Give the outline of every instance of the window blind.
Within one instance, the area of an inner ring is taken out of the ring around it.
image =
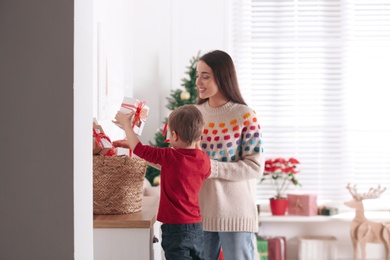
[[[235,63],[241,89],[247,104],[256,110],[262,129],[266,158],[295,157],[301,162],[297,178],[303,187],[290,186],[289,191],[296,191],[319,194],[317,199],[337,201],[351,199],[345,186],[350,182],[357,185],[362,192],[378,185],[387,186],[389,190],[381,196],[390,198],[390,120],[385,119],[390,110],[390,103],[386,94],[389,87],[390,63],[390,5],[388,1],[294,0],[232,0],[230,12],[230,51]],[[258,200],[270,198],[276,194],[271,184],[266,181],[258,185],[257,196]]]

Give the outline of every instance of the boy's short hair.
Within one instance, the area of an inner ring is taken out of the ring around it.
[[[168,125],[170,130],[176,132],[179,136],[181,140],[190,144],[195,141],[199,140],[203,130],[204,122],[202,114],[194,105],[187,104],[179,107],[174,110],[170,114],[168,118]]]

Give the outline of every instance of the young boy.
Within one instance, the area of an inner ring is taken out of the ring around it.
[[[210,160],[206,153],[200,150],[199,141],[203,130],[204,122],[201,112],[193,105],[184,105],[172,111],[168,118],[168,129],[170,136],[171,148],[166,148],[154,147],[142,144],[132,129],[131,122],[134,113],[126,114],[118,112],[113,122],[122,125],[125,132],[129,148],[132,149],[134,154],[150,162],[161,166],[161,187],[159,208],[157,216],[157,220],[161,222],[162,238],[162,245],[167,260],[200,259],[204,259],[203,244],[203,233],[198,196],[203,182],[210,174]]]

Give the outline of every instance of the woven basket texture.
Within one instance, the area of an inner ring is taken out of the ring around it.
[[[138,158],[130,158],[127,156],[93,156],[93,213],[96,215],[110,215],[134,213],[141,211],[142,205],[142,192],[147,164],[145,160]]]

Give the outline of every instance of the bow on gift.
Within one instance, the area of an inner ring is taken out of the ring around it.
[[[166,138],[164,141],[164,143],[169,143],[170,141],[169,137],[169,133],[167,132],[168,130],[168,123],[165,123],[162,134],[163,137],[167,137]]]
[[[94,128],[93,131],[93,137],[95,137],[95,142],[97,147],[98,146],[104,148],[105,146],[104,142],[103,144],[103,139],[105,139],[111,144],[112,144],[110,138],[103,133],[101,132],[97,132]],[[107,156],[112,156],[113,154],[113,150],[111,149],[104,155]]]
[[[135,105],[124,103],[121,104],[122,107],[127,109],[134,110],[135,112],[133,121],[132,126],[133,127],[142,119],[146,118],[146,111],[142,108],[145,106],[146,102],[136,102],[136,104]]]

